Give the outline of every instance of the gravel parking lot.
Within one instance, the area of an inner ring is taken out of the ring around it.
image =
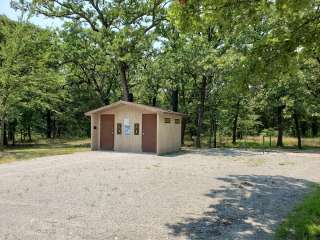
[[[312,182],[320,182],[320,155],[313,153],[292,153],[284,152],[263,154],[259,152],[235,150],[190,150],[179,153],[163,156],[108,152],[85,152],[68,155],[54,156],[0,165],[0,239],[42,240],[47,239],[63,240],[70,239],[105,239],[233,239],[272,239],[272,234],[279,222],[308,191]]]

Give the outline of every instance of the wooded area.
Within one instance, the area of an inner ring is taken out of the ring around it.
[[[20,21],[15,22],[2,15],[0,19],[0,103],[1,145],[32,141],[33,136],[51,138],[89,136],[90,123],[84,112],[121,99],[181,111],[188,115],[183,124],[183,139],[191,139],[196,147],[202,147],[205,138],[209,147],[217,147],[217,135],[232,137],[233,143],[245,136],[268,135],[277,136],[277,146],[282,147],[284,135],[297,137],[297,146],[301,149],[301,137],[319,137],[320,117],[320,0],[283,1],[255,0],[242,1],[230,0],[115,0],[111,1],[97,0],[31,0],[12,2],[12,6],[21,13]],[[63,20],[63,27],[43,29],[27,22],[34,13]]]

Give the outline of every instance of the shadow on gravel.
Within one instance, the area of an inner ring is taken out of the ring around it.
[[[225,183],[226,187],[211,190],[206,196],[210,198],[217,199],[219,203],[208,206],[208,211],[203,213],[200,218],[185,217],[181,222],[166,224],[170,231],[172,236],[183,236],[193,240],[215,239],[272,239],[273,232],[282,219],[286,216],[297,202],[303,199],[304,195],[309,191],[312,183],[304,180],[279,176],[238,175],[232,175],[225,178],[217,178]]]
[[[262,150],[253,149],[251,150],[234,149],[230,148],[216,149],[203,149],[183,148],[182,150],[177,152],[165,154],[161,156],[168,157],[174,157],[183,155],[188,154],[194,154],[208,156],[224,156],[229,157],[246,156],[250,156],[263,155],[263,154]]]

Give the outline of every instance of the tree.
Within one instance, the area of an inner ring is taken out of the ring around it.
[[[14,24],[9,22],[3,21],[1,31],[4,37],[1,43],[0,57],[1,61],[0,73],[0,117],[2,125],[1,131],[2,135],[1,140],[2,144],[6,144],[6,126],[9,126],[11,121],[15,123],[18,119],[23,120],[29,120],[24,125],[28,130],[29,139],[31,140],[31,131],[32,115],[40,110],[47,109],[51,109],[57,102],[61,101],[61,96],[62,92],[57,91],[63,83],[63,79],[57,67],[56,58],[52,55],[57,53],[54,48],[54,43],[56,36],[50,32],[38,28],[32,25],[25,23]]]
[[[83,116],[83,112],[118,100],[122,97],[126,100],[135,100],[142,103],[183,112],[189,116],[182,123],[182,141],[192,140],[195,146],[200,147],[208,142],[209,146],[217,146],[217,137],[231,139],[234,144],[246,134],[258,135],[265,129],[276,129],[278,133],[278,146],[284,146],[284,136],[296,136],[299,148],[303,145],[302,138],[306,136],[317,136],[319,132],[320,102],[319,8],[319,1],[304,0],[298,3],[291,1],[267,1],[199,0],[176,1],[150,0],[143,1],[39,0],[31,0],[18,2],[15,6],[29,14],[40,14],[65,20],[61,29],[41,29],[22,21],[0,29],[1,112],[2,142],[15,140],[15,132],[21,132],[21,139],[32,139],[32,134],[36,133],[49,138],[65,135],[87,136],[90,131],[90,122]]]
[[[66,19],[71,19],[72,21],[81,25],[85,24],[89,26],[93,34],[97,34],[95,40],[92,44],[98,44],[104,51],[105,55],[112,59],[113,63],[117,68],[119,76],[118,75],[122,89],[124,100],[128,101],[133,100],[130,90],[129,72],[131,64],[141,58],[143,51],[150,46],[152,39],[149,39],[150,34],[161,22],[165,20],[165,9],[168,2],[163,0],[147,1],[105,1],[83,0],[79,1],[73,0],[66,0],[60,1],[56,0],[50,1],[38,1],[32,0],[21,6],[22,8],[29,7],[32,12],[50,17],[54,17]]]
[[[97,36],[87,29],[83,28],[77,24],[70,23],[59,33],[63,41],[61,49],[63,59],[61,64],[68,74],[67,77],[67,84],[71,86],[75,86],[79,88],[82,86],[86,89],[91,91],[96,94],[100,101],[100,105],[105,104],[105,105],[109,104],[111,99],[115,98],[117,94],[114,90],[118,88],[117,79],[117,69],[115,68],[111,58],[105,55],[104,51],[98,45],[94,44]]]

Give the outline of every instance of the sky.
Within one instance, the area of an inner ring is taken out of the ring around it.
[[[62,26],[63,22],[61,20],[57,19],[53,19],[42,16],[38,15],[40,16],[35,16],[30,19],[30,22],[34,24],[44,28],[49,27],[53,27],[53,28]],[[15,10],[10,7],[10,1],[12,0],[0,0],[0,15],[5,15],[11,19],[17,21],[20,13],[15,11]],[[154,43],[154,47],[159,49],[161,46],[161,42],[159,41],[157,41]]]
[[[61,21],[56,19],[52,19],[42,16],[35,16],[30,19],[30,22],[39,26],[44,27],[58,27],[62,25],[62,23]],[[14,20],[18,20],[18,17],[20,13],[15,11],[15,10],[10,7],[10,0],[0,0],[0,15],[5,15],[11,19]]]

